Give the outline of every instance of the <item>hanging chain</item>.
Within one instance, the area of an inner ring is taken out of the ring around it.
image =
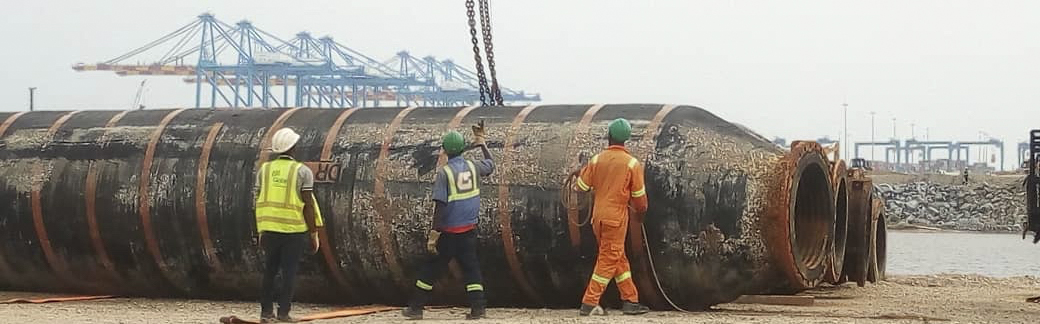
[[[494,99],[494,95],[492,95],[488,86],[483,63],[481,58],[476,29],[476,24],[474,6],[475,8],[474,0],[466,0],[465,4],[467,9],[468,23],[470,30],[471,40],[473,47],[474,57],[478,79],[478,88],[481,104],[483,106],[488,106],[489,102],[485,94],[491,95],[492,102]],[[487,38],[485,37],[485,43]]]
[[[479,8],[483,39],[488,65],[488,69],[490,73],[491,85],[489,89],[490,101],[493,105],[503,106],[503,100],[497,80],[493,48],[489,4],[488,0],[479,0]]]

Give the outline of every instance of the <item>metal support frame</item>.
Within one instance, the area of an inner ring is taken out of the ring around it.
[[[1024,183],[1026,194],[1026,201],[1027,221],[1025,230],[1034,232],[1034,236],[1033,243],[1040,242],[1040,130],[1031,130],[1029,133],[1029,141],[1027,142],[1028,156],[1028,176],[1024,179]],[[1025,231],[1022,236],[1025,237]]]

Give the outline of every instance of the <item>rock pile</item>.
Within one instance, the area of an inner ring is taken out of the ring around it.
[[[904,225],[914,225],[956,230],[1006,232],[1021,232],[1026,218],[1024,195],[1024,188],[1012,184],[999,186],[986,183],[963,185],[940,184],[925,182],[914,182],[902,184],[877,184],[876,189],[886,201],[887,223],[897,227]]]

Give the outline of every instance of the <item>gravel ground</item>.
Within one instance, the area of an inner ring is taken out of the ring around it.
[[[723,304],[710,311],[697,313],[655,312],[640,317],[624,316],[615,311],[606,317],[578,318],[575,310],[519,309],[498,308],[489,309],[489,319],[477,322],[494,323],[614,323],[622,321],[629,323],[925,323],[933,322],[954,323],[1035,323],[1040,316],[1040,304],[1025,303],[1025,298],[1040,294],[1040,277],[995,278],[972,275],[940,275],[936,276],[900,276],[867,288],[859,288],[849,285],[826,287],[803,293],[817,297],[814,306],[776,306]],[[216,323],[218,318],[226,315],[255,316],[258,311],[255,303],[162,299],[117,298],[104,300],[42,304],[12,304],[0,306],[0,323]],[[462,307],[427,311],[425,322],[447,323],[456,322],[474,323],[461,320],[467,310]],[[403,322],[396,311],[356,317],[317,321],[323,323]],[[296,305],[296,315],[332,310],[336,307],[320,305]],[[0,299],[49,296],[42,294],[12,292],[0,292]]]

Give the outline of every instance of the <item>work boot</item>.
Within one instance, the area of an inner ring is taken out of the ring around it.
[[[410,307],[405,307],[402,311],[402,315],[409,320],[419,320],[423,319],[423,308],[419,307],[420,308],[415,308],[408,306]]]
[[[276,318],[278,323],[295,323],[299,322],[298,320],[292,317],[287,314],[283,315],[278,315]]]
[[[598,305],[592,305],[583,303],[579,310],[579,315],[581,316],[598,315],[596,316],[606,315],[606,311],[602,307]]]
[[[486,317],[486,311],[484,307],[480,306],[478,307],[472,307],[470,313],[467,314],[465,318],[467,320],[473,320],[482,319]]]
[[[260,318],[259,323],[263,324],[274,323],[276,322],[276,317],[272,314],[262,314]]]
[[[648,307],[637,303],[632,303],[625,301],[622,305],[622,313],[626,315],[639,315],[647,313],[650,309]]]

